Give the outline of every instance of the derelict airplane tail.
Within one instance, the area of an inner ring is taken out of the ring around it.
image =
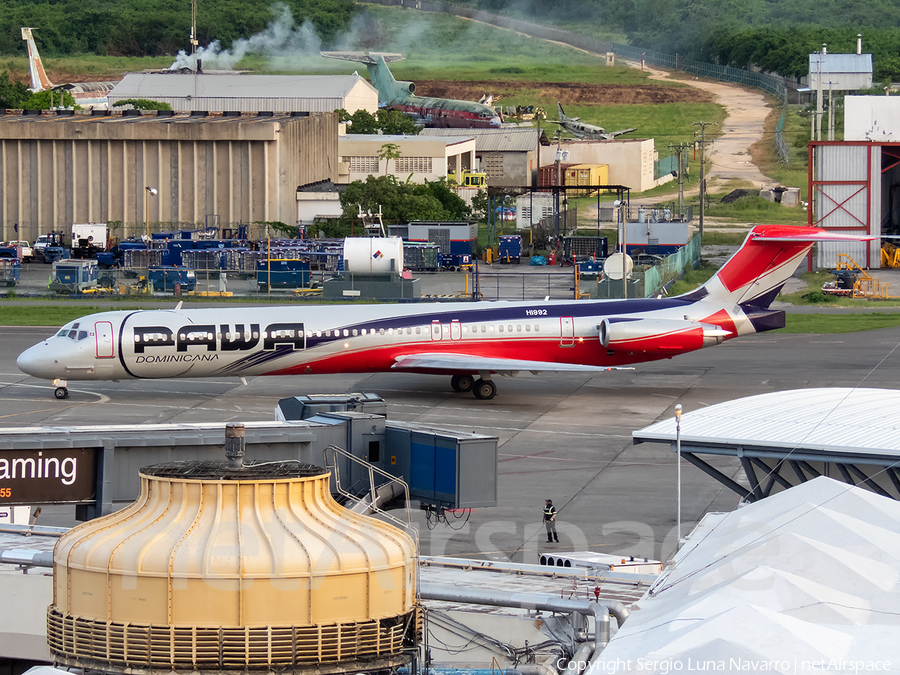
[[[403,60],[404,56],[396,53],[366,52],[357,51],[339,52],[328,52],[324,51],[319,54],[325,57],[356,62],[366,65],[371,83],[376,89],[382,102],[386,103],[415,94],[415,83],[396,80],[388,67],[387,63]]]
[[[708,282],[685,296],[697,300],[701,299],[742,306],[746,309],[766,310],[815,242],[835,241],[856,242],[875,238],[855,235],[834,234],[819,228],[776,225],[758,225],[751,230],[740,248]]]
[[[22,27],[21,30],[22,39],[26,41],[27,46],[31,84],[30,90],[35,93],[51,89],[55,86],[49,79],[45,71],[34,40],[32,33],[33,28],[27,27]]]

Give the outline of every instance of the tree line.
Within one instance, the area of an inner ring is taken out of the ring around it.
[[[863,34],[863,52],[873,54],[874,80],[883,82],[900,76],[900,27],[895,26],[900,9],[900,0],[869,0],[850,4],[842,0],[706,0],[559,0],[550,4],[539,0],[456,0],[499,14],[515,12],[517,17],[554,24],[572,31],[616,42],[624,33],[629,44],[701,61],[746,68],[753,66],[786,76],[807,75],[809,54],[820,50],[824,42],[832,53],[856,53],[856,34]]]
[[[0,21],[0,54],[22,55],[25,51],[19,28],[26,26],[37,28],[36,39],[41,54],[54,57],[87,54],[122,56],[144,56],[175,55],[180,49],[189,50],[188,38],[191,26],[191,0],[4,0]],[[218,39],[226,49],[238,38],[247,38],[265,29],[272,20],[274,0],[200,0],[197,33],[201,46]],[[279,0],[291,10],[296,26],[308,19],[314,24],[320,39],[327,43],[345,30],[358,10],[353,0]]]

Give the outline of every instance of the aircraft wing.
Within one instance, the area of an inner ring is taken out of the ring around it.
[[[632,132],[637,130],[637,128],[629,128],[627,129],[619,130],[611,132],[608,133],[609,136],[613,137],[624,134]]]
[[[535,374],[546,371],[569,372],[601,372],[613,370],[634,370],[630,367],[604,367],[565,363],[526,360],[459,354],[435,353],[425,353],[398,356],[391,370],[406,371],[444,371],[448,373],[471,372],[492,372],[511,376],[521,371],[529,371]]]

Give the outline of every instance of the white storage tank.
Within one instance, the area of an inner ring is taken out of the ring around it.
[[[385,238],[345,238],[344,243],[344,271],[352,273],[379,274],[399,274],[403,269],[403,240],[397,237]]]

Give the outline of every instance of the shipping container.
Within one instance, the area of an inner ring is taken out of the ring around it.
[[[608,164],[578,164],[566,168],[564,174],[564,182],[567,187],[578,186],[586,186],[607,185],[609,180],[609,168]],[[567,196],[596,196],[600,190],[567,190]]]

